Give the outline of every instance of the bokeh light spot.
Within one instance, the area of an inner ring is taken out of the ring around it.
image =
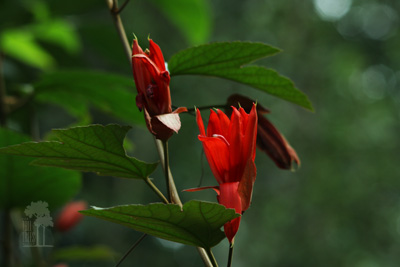
[[[345,15],[349,10],[352,4],[352,0],[314,0],[314,6],[318,15],[324,20],[331,21],[335,21],[339,19]]]

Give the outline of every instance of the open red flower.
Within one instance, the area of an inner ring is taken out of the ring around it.
[[[268,119],[267,119],[262,115],[269,113],[269,110],[263,107],[259,104],[257,104],[258,123],[257,136],[257,147],[263,151],[268,154],[278,167],[284,169],[293,169],[293,162],[296,162],[297,165],[300,165],[300,161],[298,156],[295,150],[291,146],[285,138]],[[252,108],[253,100],[246,97],[238,94],[234,94],[228,98],[228,106],[243,107],[248,113]]]
[[[234,208],[236,212],[242,214],[250,205],[253,186],[256,177],[255,152],[257,129],[257,118],[256,107],[253,103],[253,107],[248,115],[243,108],[237,109],[233,107],[232,114],[230,120],[221,110],[211,111],[206,134],[200,112],[198,109],[196,116],[198,126],[200,131],[199,140],[202,142],[205,154],[211,169],[219,185],[215,187],[207,187],[185,190],[188,191],[195,191],[210,188],[214,189],[218,195],[218,202],[228,208]],[[232,243],[234,237],[238,230],[241,218],[239,217],[225,224],[224,227],[225,233],[230,243]]]
[[[155,135],[157,139],[165,141],[171,137],[174,131],[176,132],[180,129],[181,125],[178,113],[186,111],[186,108],[182,108],[172,111],[169,84],[170,80],[170,76],[166,68],[162,52],[159,46],[149,38],[149,50],[143,51],[139,45],[135,37],[132,47],[132,64],[133,74],[137,90],[136,104],[140,111],[143,110],[145,116],[146,124],[150,132]]]

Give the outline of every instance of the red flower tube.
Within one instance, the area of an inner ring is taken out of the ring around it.
[[[255,154],[257,127],[257,117],[256,106],[254,103],[249,115],[241,108],[237,109],[232,107],[233,111],[230,120],[221,110],[211,111],[206,134],[200,112],[201,111],[197,110],[196,118],[200,133],[198,137],[202,143],[207,160],[214,175],[219,185],[215,187],[207,187],[185,190],[188,191],[196,191],[209,188],[213,188],[217,193],[218,202],[228,208],[234,208],[237,213],[242,214],[250,205],[253,186],[256,177]],[[225,224],[224,229],[226,235],[231,245],[234,237],[238,230],[241,218],[239,217]]]
[[[165,141],[171,137],[174,131],[176,132],[180,129],[181,125],[178,113],[186,111],[186,108],[182,108],[172,111],[171,105],[170,88],[169,89],[170,76],[166,68],[162,52],[159,46],[149,38],[149,50],[143,51],[139,45],[135,37],[132,47],[132,64],[133,74],[137,91],[136,104],[140,111],[144,110],[146,124],[150,132],[158,139]]]
[[[285,138],[268,119],[267,119],[262,115],[269,113],[269,110],[265,108],[258,104],[257,107],[258,120],[257,141],[257,147],[269,155],[269,156],[275,163],[279,168],[286,169],[293,169],[293,162],[296,162],[297,165],[300,165],[300,160],[296,152]],[[228,98],[228,105],[237,107],[242,106],[248,113],[252,108],[253,100],[238,94],[234,94]]]

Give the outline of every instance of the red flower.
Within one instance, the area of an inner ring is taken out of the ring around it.
[[[279,168],[286,169],[293,169],[293,162],[296,162],[297,165],[300,165],[300,161],[296,152],[290,145],[283,135],[278,131],[272,123],[262,115],[269,113],[269,110],[263,107],[259,104],[257,104],[258,123],[257,132],[257,144],[258,148],[267,153],[270,157],[276,164]],[[236,106],[236,107],[240,106],[244,108],[247,112],[251,110],[253,102],[253,100],[243,96],[236,94],[228,97],[228,105]]]
[[[55,224],[56,229],[62,232],[67,231],[74,227],[83,217],[83,214],[79,213],[79,211],[87,209],[87,203],[84,201],[74,201],[76,202],[71,202],[66,205],[61,212],[58,217]]]
[[[248,115],[243,108],[237,109],[233,107],[232,115],[230,120],[221,110],[211,111],[207,130],[206,134],[200,112],[201,111],[197,110],[197,123],[200,131],[199,140],[202,142],[205,154],[211,169],[219,185],[216,187],[207,187],[185,190],[188,191],[195,191],[209,188],[213,188],[218,194],[218,202],[228,208],[234,208],[237,213],[242,214],[250,205],[253,186],[256,177],[255,154],[257,127],[257,118],[256,107],[253,103],[253,107]],[[241,218],[239,217],[229,222],[224,225],[225,233],[231,245],[235,235],[238,230]]]
[[[136,104],[140,111],[144,109],[146,124],[150,132],[155,135],[157,139],[165,141],[171,137],[174,131],[176,132],[180,129],[181,125],[178,113],[186,111],[186,108],[179,108],[172,113],[169,84],[170,80],[170,76],[166,68],[163,56],[160,47],[149,38],[149,49],[144,52],[138,44],[137,38],[134,38],[132,48],[132,62],[133,74],[137,91]]]

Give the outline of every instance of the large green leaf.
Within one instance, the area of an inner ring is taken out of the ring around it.
[[[29,165],[33,158],[27,158],[0,154],[0,207],[19,207],[23,208],[32,202],[40,201],[44,201],[48,203],[50,209],[54,209],[62,205],[79,192],[81,184],[81,175],[79,172],[55,168],[45,168]],[[27,137],[12,131],[0,127],[0,147],[12,145],[28,141],[31,140]]]
[[[118,206],[110,208],[101,208],[93,207],[92,209],[81,211],[83,214],[99,218],[123,225],[148,234],[164,239],[180,243],[201,247],[208,249],[218,244],[225,236],[220,229],[225,223],[239,216],[233,209],[227,209],[222,205],[215,203],[193,200],[184,204],[182,210],[177,204],[170,204],[154,203],[147,205],[130,205]]]
[[[276,54],[280,50],[271,46],[262,43],[242,42],[222,42],[203,45],[190,48],[179,52],[171,57],[168,66],[171,76],[176,75],[203,75],[214,76],[231,80],[254,87],[275,96],[289,101],[311,110],[313,109],[311,104],[306,95],[295,87],[293,83],[287,78],[281,76],[273,70],[258,66],[243,66],[258,59]]]
[[[98,125],[94,125],[64,129],[53,130],[53,132],[61,142],[54,141],[48,142],[29,142],[0,149],[0,153],[5,153],[24,156],[37,157],[32,163],[36,165],[48,166],[52,166],[88,172],[94,172],[100,175],[114,176],[126,178],[145,179],[155,170],[157,163],[145,163],[127,155],[123,147],[123,141],[127,132],[131,127],[112,124],[106,126]]]
[[[44,74],[39,81],[34,84],[36,99],[42,102],[50,102],[61,106],[68,110],[71,114],[80,118],[85,118],[88,113],[88,105],[92,105],[99,109],[127,122],[144,125],[143,113],[141,114],[135,104],[135,91],[133,78],[129,78],[124,76],[97,71],[71,70],[69,71],[59,71]]]
[[[202,43],[208,40],[211,30],[211,23],[209,2],[205,0],[174,0],[172,5],[170,0],[150,0],[155,3],[171,22],[183,33],[190,43],[194,45]]]

